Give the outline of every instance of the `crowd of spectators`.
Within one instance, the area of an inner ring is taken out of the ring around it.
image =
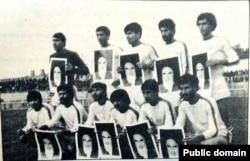
[[[45,76],[41,78],[23,77],[25,78],[12,79],[0,80],[1,93],[5,93],[20,92],[26,92],[31,90],[36,89],[40,91],[44,91],[49,89],[48,78],[49,77]]]
[[[229,71],[224,73],[224,76],[227,82],[229,83],[244,82],[248,82],[249,78],[249,73],[248,69],[244,69],[246,70]]]

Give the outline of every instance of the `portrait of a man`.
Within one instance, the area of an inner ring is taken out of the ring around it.
[[[126,126],[127,134],[128,139],[130,143],[131,149],[133,153],[135,159],[152,159],[157,158],[159,157],[159,153],[158,153],[156,144],[154,138],[148,132],[149,125],[148,121],[145,122]]]
[[[98,80],[98,81],[102,80],[106,80],[113,79],[113,60],[113,51],[111,50],[96,50],[94,54],[95,66],[95,70],[94,80]]]
[[[95,131],[94,127],[87,126],[81,125],[79,125],[79,128],[77,133],[76,134],[76,143],[77,155],[77,159],[98,159],[98,145]]]
[[[179,78],[181,73],[179,63],[179,59],[178,57],[175,57],[171,58],[158,60],[155,62],[156,68],[156,76],[158,80],[159,84],[159,92],[162,93],[166,93],[176,91],[178,90],[178,87],[177,82]]]
[[[51,58],[50,61],[50,68],[49,81],[50,91],[54,93],[56,92],[56,88],[60,85],[63,84],[67,84],[67,80],[65,70],[65,66],[67,62],[67,60],[62,58]]]
[[[193,74],[196,75],[199,80],[199,86],[200,90],[202,90],[210,88],[210,72],[208,67],[206,67],[206,63],[208,59],[206,53],[201,53],[203,54],[200,54],[192,56],[192,60]]]
[[[95,124],[96,131],[97,133],[98,143],[101,154],[101,158],[105,159],[120,158],[121,158],[120,146],[117,137],[118,133],[114,122],[108,122],[108,123],[96,121]]]
[[[120,67],[122,68],[121,77],[122,86],[137,86],[142,84],[143,80],[143,76],[142,71],[136,64],[140,61],[139,56],[138,54],[129,54],[131,55],[126,55],[120,56]]]
[[[183,129],[167,129],[159,128],[158,131],[158,133],[160,137],[160,145],[159,147],[161,155],[164,158],[168,158],[175,159],[179,158],[179,145],[183,145],[185,143],[182,141],[184,137],[184,133]]]
[[[62,155],[60,144],[59,144],[57,136],[54,131],[48,132],[49,131],[36,130],[35,135],[37,145],[38,149],[38,160],[60,160]]]

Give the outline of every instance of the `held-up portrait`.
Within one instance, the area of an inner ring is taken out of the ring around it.
[[[211,80],[210,74],[210,70],[206,65],[207,59],[208,61],[207,53],[204,53],[200,54],[192,56],[192,64],[193,74],[196,75],[199,80],[199,89],[201,90],[208,89],[210,88]]]
[[[156,143],[153,136],[152,135],[148,133],[149,126],[149,122],[147,121],[144,122],[135,124],[127,126],[126,125],[127,135],[133,155],[135,159],[152,159],[159,158],[159,154],[157,148]]]
[[[50,91],[53,93],[55,93],[58,86],[62,84],[67,84],[67,80],[65,71],[65,67],[67,62],[67,60],[63,58],[51,58],[50,61],[50,68],[49,81]]]
[[[118,135],[116,127],[114,122],[107,122],[95,121],[95,129],[97,133],[98,143],[101,154],[101,159],[115,159],[121,158],[121,155],[119,142],[117,138]]]
[[[98,50],[94,52],[95,69],[94,70],[95,72],[94,77],[94,81],[100,81],[113,79],[114,72],[113,67],[113,51],[111,50]]]
[[[173,128],[167,129],[163,128],[159,128],[158,131],[159,136],[160,138],[159,147],[160,153],[162,158],[177,159],[179,158],[179,145],[181,145],[186,144],[182,141],[184,138],[184,132],[182,128]]]
[[[61,146],[60,145],[58,140],[57,135],[54,131],[50,131],[36,130],[35,133],[35,137],[38,149],[38,160],[60,160],[62,156]]]
[[[98,146],[97,139],[94,126],[79,125],[78,130],[79,131],[75,134],[76,144],[77,154],[76,158],[79,159],[99,159],[98,152]]]
[[[120,66],[122,69],[121,75],[120,79],[122,86],[126,87],[131,86],[137,86],[142,84],[143,80],[143,73],[141,69],[137,66],[137,63],[140,62],[139,55],[137,54],[132,54],[128,55],[124,55],[120,56]]]
[[[179,59],[178,57],[175,57],[171,58],[158,60],[155,62],[156,70],[156,78],[158,79],[159,85],[159,92],[162,93],[167,93],[171,92],[179,90],[178,89],[178,87],[177,82],[180,76],[181,71],[179,70],[181,69],[180,66]]]

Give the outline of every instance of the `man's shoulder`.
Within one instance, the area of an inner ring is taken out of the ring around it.
[[[160,98],[162,99],[158,102],[161,104],[168,104],[166,105],[171,106],[170,100],[169,102],[167,99]]]
[[[64,53],[67,54],[78,55],[76,51],[68,50],[69,49],[64,49]]]

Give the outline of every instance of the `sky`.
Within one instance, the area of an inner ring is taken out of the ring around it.
[[[98,26],[105,25],[111,29],[110,43],[117,45],[125,49],[129,47],[123,29],[128,23],[137,22],[142,26],[142,41],[153,46],[163,42],[158,28],[158,24],[161,19],[168,18],[173,19],[176,24],[176,33],[175,38],[186,43],[190,53],[195,47],[196,42],[201,40],[201,36],[196,24],[196,19],[199,14],[203,12],[210,12],[214,13],[217,19],[218,26],[214,32],[215,35],[226,37],[232,46],[240,43],[241,47],[248,48],[249,42],[249,1],[109,1],[53,0],[7,0],[9,1],[0,0],[0,58],[0,79],[8,78],[12,78],[30,75],[32,69],[36,75],[40,74],[40,70],[44,69],[47,74],[49,70],[49,56],[54,52],[52,44],[52,35],[57,32],[63,32],[67,39],[66,48],[77,52],[88,66],[88,60],[93,54],[93,50],[99,45],[96,38],[95,30]]]

